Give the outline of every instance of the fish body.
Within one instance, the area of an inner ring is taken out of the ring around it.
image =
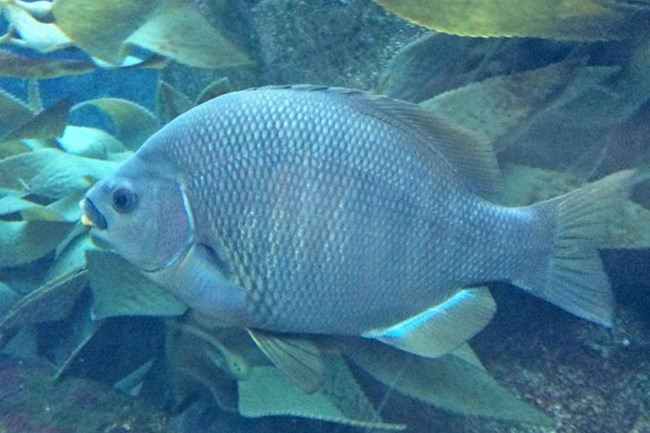
[[[255,89],[222,95],[181,115],[151,137],[116,173],[93,186],[82,205],[86,220],[95,224],[94,235],[140,268],[148,276],[201,313],[227,324],[281,333],[357,335],[373,338],[423,356],[438,356],[463,343],[490,320],[495,304],[481,283],[507,280],[584,318],[604,324],[611,322],[611,293],[596,248],[614,198],[622,196],[631,182],[631,173],[616,174],[564,196],[528,207],[507,209],[488,200],[497,192],[498,170],[494,154],[458,126],[408,103],[345,89],[294,86]]]

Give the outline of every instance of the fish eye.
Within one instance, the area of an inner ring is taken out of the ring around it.
[[[135,192],[129,187],[124,186],[120,186],[115,188],[112,194],[112,203],[113,207],[117,212],[122,213],[128,213],[133,211],[137,205],[137,196]]]

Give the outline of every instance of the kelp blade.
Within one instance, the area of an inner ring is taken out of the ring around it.
[[[113,253],[97,250],[86,251],[91,286],[93,293],[93,303],[92,307],[93,317],[98,320],[111,317],[124,316],[176,316],[181,315],[186,311],[187,307],[147,279],[133,266],[120,257]]]
[[[66,222],[46,221],[0,221],[0,267],[11,267],[26,264],[34,261],[44,256],[55,249],[60,242],[73,230],[74,226]]]
[[[76,105],[71,109],[74,111],[89,106],[93,106],[105,112],[112,120],[117,130],[117,134],[116,138],[129,150],[135,150],[151,135],[159,128],[159,123],[154,114],[143,106],[129,100],[118,98],[99,98],[101,99],[88,100]]]
[[[209,68],[235,66],[250,63],[249,58],[226,39],[195,9],[188,2],[181,0],[167,0],[154,16],[133,34],[129,38],[127,42],[166,56],[172,59],[190,66]]]
[[[119,164],[112,162],[80,157],[62,152],[54,149],[44,149],[13,156],[0,160],[0,190],[21,194],[35,194],[55,199],[60,199],[73,192],[87,189],[94,179],[99,179],[107,175],[116,169]]]
[[[142,25],[153,11],[160,6],[162,0],[141,0],[137,1],[125,0],[115,0],[108,2],[100,2],[92,0],[54,0],[52,7],[52,12],[57,25],[72,41],[76,46],[87,52],[90,56],[98,58],[112,65],[119,65],[126,54],[126,49],[123,43],[130,35]]]
[[[307,395],[292,382],[277,368],[268,366],[257,366],[251,369],[250,376],[245,380],[238,382],[239,398],[239,411],[241,415],[249,417],[274,416],[275,415],[296,416],[362,427],[386,430],[401,430],[405,426],[383,423],[364,395],[342,360],[337,357],[327,356],[325,360],[328,366],[328,376],[323,390]]]
[[[626,15],[597,0],[470,0],[466,1],[450,0],[374,0],[401,17],[427,28],[441,32],[463,36],[486,37],[511,37],[515,36],[565,40],[596,40],[619,39],[626,36]]]
[[[464,361],[458,357],[449,355],[434,359],[417,356],[369,341],[354,340],[345,345],[345,353],[358,365],[378,380],[398,392],[437,407],[465,415],[483,416],[491,418],[508,420],[538,425],[552,425],[549,417],[519,400],[501,386],[483,370],[470,363]]]
[[[39,58],[21,55],[17,53],[4,50],[0,50],[0,76],[5,77],[41,79],[83,74],[93,71],[96,67],[93,62],[85,60],[59,59],[51,58]]]

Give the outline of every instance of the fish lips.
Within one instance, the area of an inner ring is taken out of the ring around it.
[[[89,198],[84,198],[80,203],[80,207],[82,211],[82,216],[81,221],[83,225],[88,226],[102,230],[104,230],[108,228],[107,222],[104,216],[99,211],[94,204]]]

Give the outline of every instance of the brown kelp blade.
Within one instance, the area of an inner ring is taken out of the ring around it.
[[[585,90],[593,89],[597,83],[583,81],[575,82],[587,72],[600,73],[600,81],[605,80],[619,70],[615,67],[599,67],[585,66],[574,59],[515,74],[494,77],[467,85],[441,94],[420,104],[423,108],[441,115],[449,117],[494,145],[502,138],[511,137],[513,133],[530,124],[530,120],[551,105],[569,85],[584,84]],[[494,149],[498,152],[502,148],[498,146]]]
[[[599,0],[493,0],[489,1],[481,0],[460,1],[456,0],[374,0],[401,17],[427,28],[441,32],[464,36],[487,37],[532,37],[563,40],[576,40],[580,41],[618,39],[626,37],[630,29],[626,26],[628,15],[633,15],[632,11],[626,13]]]
[[[151,18],[128,38],[127,42],[132,44],[163,55],[186,65],[207,68],[234,66],[250,63],[250,59],[230,42],[194,8],[185,0],[166,0],[162,6],[155,12]]]
[[[0,137],[3,137],[7,135],[19,125],[24,123],[34,116],[30,108],[17,98],[14,96],[0,89],[0,113],[3,113],[0,117]],[[2,56],[4,52],[0,49],[0,69],[3,67],[4,63]]]
[[[157,104],[158,108],[158,116],[160,119],[162,124],[166,124],[181,114],[191,109],[194,105],[189,97],[182,92],[166,82],[161,80],[158,84],[157,94],[158,98]]]
[[[124,0],[118,0],[107,2],[100,2],[92,0],[54,0],[52,7],[52,11],[56,25],[70,38],[74,45],[82,49],[91,56],[113,65],[119,65],[127,53],[123,42],[146,21],[149,17],[161,4],[163,0],[142,0],[138,1]]]
[[[30,139],[40,139],[57,138],[62,135],[66,125],[71,105],[69,99],[61,99],[55,104],[40,112],[6,136],[1,138],[4,141],[8,141]]]

